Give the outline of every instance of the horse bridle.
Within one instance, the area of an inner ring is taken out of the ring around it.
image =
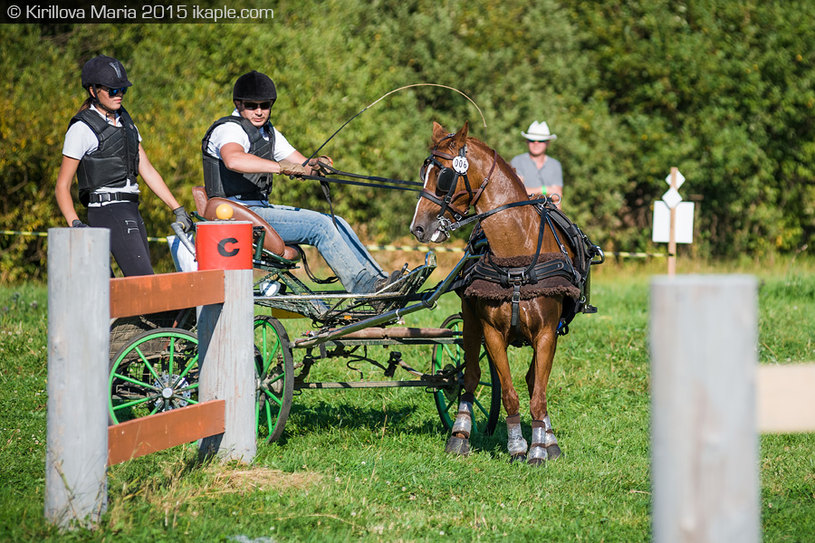
[[[493,161],[489,172],[477,190],[473,191],[468,177],[469,163],[466,156],[467,152],[467,143],[463,145],[455,155],[440,151],[439,147],[446,141],[453,138],[455,134],[449,134],[438,142],[424,162],[420,170],[421,179],[426,183],[426,177],[431,166],[439,169],[436,178],[436,189],[444,195],[440,197],[423,187],[418,197],[427,199],[441,207],[437,217],[441,229],[448,232],[476,219],[477,215],[469,213],[470,208],[474,208],[484,191],[496,166],[497,160],[497,151],[493,151]],[[462,197],[467,195],[466,210],[462,211],[455,206],[455,201]],[[463,178],[466,190],[455,192],[460,178]],[[439,159],[451,161],[453,167],[448,167],[441,163]],[[448,211],[453,218],[455,223],[445,216]]]

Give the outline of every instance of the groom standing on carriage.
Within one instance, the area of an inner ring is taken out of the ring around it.
[[[270,110],[277,97],[274,83],[267,75],[253,70],[237,78],[233,90],[233,101],[235,108],[231,114],[216,121],[211,125],[202,141],[205,186],[208,197],[221,197],[233,200],[248,207],[274,228],[286,244],[305,244],[315,246],[348,292],[357,293],[375,292],[382,289],[401,275],[401,271],[395,272],[389,277],[375,261],[347,222],[340,217],[334,217],[311,210],[270,203],[269,196],[272,185],[272,174],[295,176],[323,172],[319,159],[306,160],[270,122]],[[332,163],[329,157],[320,157],[327,163]]]

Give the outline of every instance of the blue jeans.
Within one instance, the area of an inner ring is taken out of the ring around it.
[[[331,268],[347,291],[353,293],[366,293],[375,291],[375,281],[387,276],[366,249],[348,223],[340,217],[336,215],[337,228],[329,215],[310,210],[288,206],[267,204],[257,206],[255,202],[242,202],[250,208],[273,227],[287,244],[304,244],[316,247],[323,258]]]

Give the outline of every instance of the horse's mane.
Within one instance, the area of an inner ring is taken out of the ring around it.
[[[496,152],[497,161],[496,165],[500,167],[503,166],[504,170],[508,172],[509,178],[519,186],[526,195],[527,190],[517,173],[514,167],[505,160],[501,154]],[[468,137],[468,143],[472,143],[483,147],[491,153],[494,150],[482,141],[474,137]]]

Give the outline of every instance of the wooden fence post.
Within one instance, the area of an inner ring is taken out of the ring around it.
[[[106,477],[108,438],[107,391],[109,336],[109,230],[100,228],[53,228],[48,230],[48,294],[47,435],[45,489],[45,517],[50,522],[66,528],[74,524],[89,526],[97,523],[106,507],[107,499]]]
[[[673,277],[676,273],[676,254],[677,250],[676,235],[676,226],[677,210],[675,205],[670,210],[669,238],[668,253],[668,275]],[[677,179],[678,167],[671,167],[670,172],[670,187],[673,189],[677,189]]]
[[[202,457],[216,454],[223,461],[236,460],[246,463],[253,461],[256,451],[255,414],[254,410],[256,393],[254,364],[252,270],[224,270],[224,303],[205,305],[200,312],[198,324],[200,377],[199,402],[220,399],[226,400],[224,433],[202,439],[199,450]]]
[[[651,350],[653,538],[657,542],[721,542],[758,543],[760,539],[760,502],[759,493],[757,420],[755,404],[755,379],[757,363],[757,281],[752,276],[683,276],[654,278],[651,284],[650,346]]]

